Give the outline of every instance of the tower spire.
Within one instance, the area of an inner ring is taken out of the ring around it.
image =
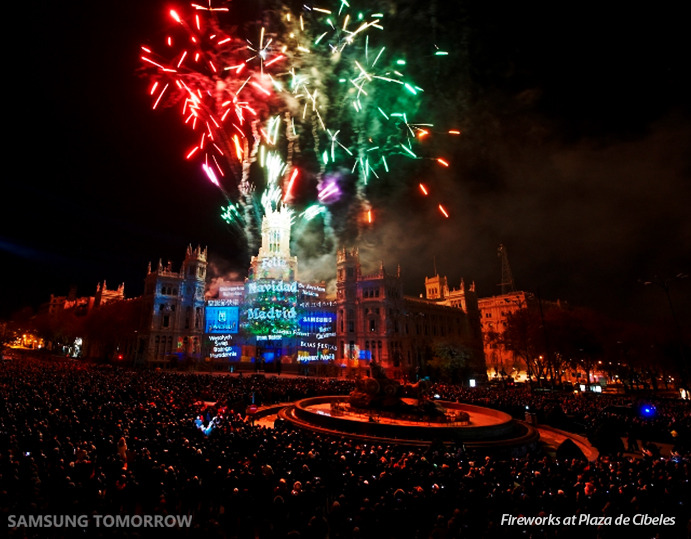
[[[504,245],[500,243],[498,250],[498,255],[501,260],[501,281],[499,284],[502,294],[506,294],[511,292],[515,292],[515,288],[511,270],[508,259],[508,255]]]

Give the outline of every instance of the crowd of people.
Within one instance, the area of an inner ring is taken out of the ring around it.
[[[280,419],[273,426],[248,421],[247,408],[319,395],[347,394],[354,389],[353,381],[298,377],[233,376],[139,371],[84,365],[71,360],[52,362],[27,359],[0,365],[0,508],[6,515],[57,514],[192,515],[192,526],[164,530],[171,537],[354,539],[522,537],[541,538],[586,537],[608,538],[621,535],[621,528],[611,525],[560,526],[556,525],[511,526],[502,523],[502,515],[567,517],[586,514],[598,518],[643,515],[672,517],[674,525],[628,527],[626,537],[684,538],[689,530],[690,471],[691,453],[682,447],[672,458],[603,452],[597,460],[551,457],[539,450],[519,458],[467,453],[462,446],[438,445],[417,448],[354,441],[301,430]],[[440,397],[512,410],[553,406],[554,399],[511,390],[434,386]],[[152,532],[143,528],[91,529],[81,534],[72,529],[36,529],[9,526],[10,537],[150,537]],[[565,395],[560,403],[565,414],[585,420],[599,417],[598,402]],[[680,429],[689,419],[689,409],[684,403],[660,402],[657,409],[671,427]],[[205,433],[201,428],[214,421],[214,428]]]
[[[644,397],[573,392],[543,392],[533,391],[527,386],[500,389],[493,387],[470,388],[437,384],[431,389],[442,398],[496,408],[506,412],[519,419],[525,417],[526,412],[536,414],[538,422],[588,436],[596,446],[606,432],[608,441],[615,444],[620,437],[630,438],[636,441],[639,448],[649,443],[659,443],[672,444],[679,452],[691,450],[691,401],[667,398]]]

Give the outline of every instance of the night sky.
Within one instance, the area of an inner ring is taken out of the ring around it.
[[[381,261],[393,272],[400,263],[407,295],[418,295],[435,269],[457,287],[461,279],[475,282],[480,297],[500,293],[501,268],[496,247],[506,245],[516,287],[620,317],[649,322],[670,317],[662,288],[645,286],[638,281],[691,273],[691,121],[688,53],[691,39],[678,3],[665,1],[616,9],[596,2],[558,3],[407,1],[397,2],[386,30],[424,90],[418,119],[431,120],[441,129],[462,129],[463,136],[441,141],[437,150],[451,161],[449,169],[410,163],[372,187],[376,224],[361,236],[360,247],[366,269],[376,269]],[[225,200],[196,165],[183,160],[189,137],[175,114],[151,110],[146,81],[137,74],[139,47],[161,33],[169,3],[124,1],[31,2],[7,20],[20,29],[9,53],[6,136],[10,141],[2,192],[0,315],[4,317],[26,305],[33,307],[76,286],[79,295],[91,295],[103,279],[111,289],[124,281],[127,298],[141,294],[148,261],[171,260],[178,269],[188,244],[208,246],[215,275],[246,271],[248,256],[241,236],[218,217]],[[671,296],[682,324],[690,325],[691,277],[672,281]],[[429,63],[421,52],[436,46],[451,53],[442,63]],[[336,273],[332,265],[321,265],[322,274],[301,259],[305,274],[321,277]],[[422,180],[433,189],[433,196],[423,198],[416,186]],[[451,216],[446,220],[436,208],[441,201]]]

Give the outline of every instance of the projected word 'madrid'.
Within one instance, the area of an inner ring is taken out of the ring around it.
[[[247,309],[247,320],[276,320],[278,319],[293,320],[297,318],[297,313],[295,307],[285,308],[277,308],[272,306],[268,309],[258,308],[251,308]]]

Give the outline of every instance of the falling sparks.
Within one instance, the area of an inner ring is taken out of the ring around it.
[[[210,180],[211,182],[217,186],[220,186],[220,184],[217,177],[214,172],[208,165],[204,164],[203,163],[202,167],[207,176]]]
[[[284,196],[283,201],[285,203],[291,195],[292,190],[294,182],[298,175],[299,169],[295,168],[292,173]]]
[[[460,135],[461,130],[436,131],[432,125],[414,122],[424,90],[406,73],[408,60],[387,47],[383,12],[353,12],[347,0],[336,0],[334,9],[303,5],[301,13],[292,13],[286,5],[280,22],[250,25],[243,34],[237,21],[222,22],[229,8],[191,4],[188,9],[170,10],[167,15],[174,21],[160,51],[149,45],[141,47],[141,65],[150,82],[147,88],[154,110],[176,109],[193,142],[186,142],[186,160],[201,160],[204,176],[221,190],[228,202],[221,215],[226,222],[245,227],[252,211],[279,204],[292,206],[303,200],[308,208],[295,214],[306,221],[328,214],[330,205],[346,196],[364,212],[366,224],[375,221],[368,196],[370,184],[395,171],[401,160],[436,161],[440,166],[449,167],[447,159],[427,155],[417,148],[441,134]],[[304,133],[312,133],[317,171],[297,170],[292,157],[301,154]],[[260,188],[253,183],[250,171],[257,163],[265,176]],[[304,192],[310,184],[318,186],[312,205]],[[418,184],[423,196],[431,194],[427,185]],[[438,49],[430,54],[439,58],[449,54]],[[448,213],[440,203],[439,210],[448,219]]]

